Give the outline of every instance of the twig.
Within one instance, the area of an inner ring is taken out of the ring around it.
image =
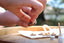
[[[58,23],[59,33],[60,36],[61,34],[61,32],[60,23]]]

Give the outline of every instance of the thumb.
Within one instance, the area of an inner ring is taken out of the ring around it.
[[[22,7],[22,11],[26,13],[28,16],[30,12],[31,12],[32,8],[28,7]]]

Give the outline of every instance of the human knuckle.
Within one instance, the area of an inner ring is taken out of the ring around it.
[[[45,3],[47,3],[47,0],[44,0]]]
[[[43,5],[41,3],[39,6],[39,9],[42,9],[43,7]]]

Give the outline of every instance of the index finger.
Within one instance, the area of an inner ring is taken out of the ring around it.
[[[28,13],[28,14],[31,18],[31,20],[29,21],[33,23],[38,16],[42,11],[43,7],[42,3],[41,3],[38,1],[34,1],[32,0],[31,3],[31,7],[30,8],[32,9],[27,8],[28,6],[27,7],[23,6],[26,8],[22,8],[24,12]]]
[[[42,11],[43,9],[43,4],[38,1],[34,1],[36,2],[32,3],[32,7],[30,8],[32,8],[30,12],[29,11],[29,16],[31,16],[31,22],[34,22],[35,20]]]
[[[47,0],[37,0],[42,3],[44,8],[46,7]]]

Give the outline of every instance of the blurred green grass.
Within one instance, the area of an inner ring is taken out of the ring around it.
[[[44,21],[41,18],[37,20],[37,24],[36,25],[44,25],[45,24],[49,25],[49,26],[58,26],[58,22],[60,22],[61,23],[61,26],[64,26],[64,14],[59,14],[58,17],[55,18],[55,17],[52,17],[53,16],[53,14],[48,14],[49,19],[47,20],[47,19]],[[45,19],[47,16],[45,16]],[[47,14],[46,14],[47,15]],[[51,16],[50,16],[51,15]]]

